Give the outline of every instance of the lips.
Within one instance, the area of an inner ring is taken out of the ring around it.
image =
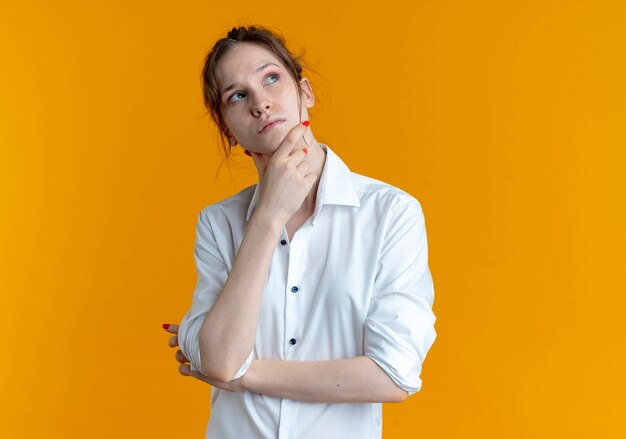
[[[275,119],[271,120],[272,119],[268,120],[259,132],[260,133],[265,132],[269,127],[270,129],[274,126],[284,121],[283,119]]]

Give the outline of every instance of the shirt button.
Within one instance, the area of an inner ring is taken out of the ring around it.
[[[287,241],[283,239],[283,240],[280,241],[281,245],[284,246],[287,244]]]
[[[297,286],[293,286],[291,290],[293,293],[299,292],[297,291],[299,290]]]
[[[297,341],[295,340],[297,339],[293,338],[290,340],[290,344],[293,345],[295,345]]]

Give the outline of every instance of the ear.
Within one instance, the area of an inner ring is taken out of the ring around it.
[[[313,107],[315,102],[315,98],[311,87],[307,78],[302,78],[300,82],[301,92],[303,96],[307,109]]]

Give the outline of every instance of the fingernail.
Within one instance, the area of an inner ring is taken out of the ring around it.
[[[245,150],[244,153],[249,156],[251,156],[251,153],[249,151]]]
[[[310,126],[309,125],[309,121],[308,120],[303,122],[302,121],[302,125],[304,125],[306,127]]]
[[[306,153],[308,153],[308,149],[306,148],[307,147],[303,148],[303,151]]]
[[[168,329],[170,325],[170,324],[165,323],[165,324],[162,325],[163,329]]]

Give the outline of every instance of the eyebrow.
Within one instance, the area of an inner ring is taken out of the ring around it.
[[[260,67],[254,72],[252,73],[256,73],[271,65],[276,65],[274,66],[281,67],[276,64],[277,63],[271,62],[267,62],[269,63],[264,64]],[[227,92],[237,87],[237,84],[232,84],[230,85],[224,89],[222,91],[220,96],[222,96]]]

